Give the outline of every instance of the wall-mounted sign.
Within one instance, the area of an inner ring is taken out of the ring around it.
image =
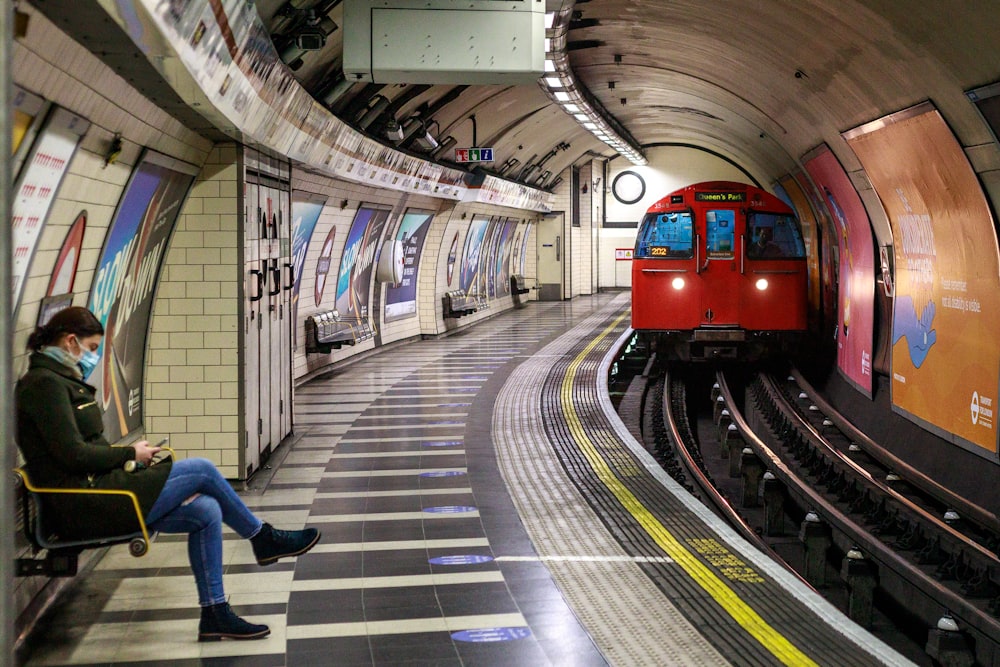
[[[459,163],[478,162],[490,162],[494,160],[492,147],[486,148],[467,148],[455,149],[455,161]]]
[[[616,248],[615,253],[615,257],[616,261],[629,261],[633,259],[634,248]]]

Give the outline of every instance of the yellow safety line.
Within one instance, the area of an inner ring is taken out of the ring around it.
[[[571,433],[599,479],[662,549],[741,626],[779,660],[786,665],[813,665],[817,664],[768,623],[718,576],[689,550],[624,486],[601,456],[585,431],[573,404],[572,389],[577,370],[587,355],[627,317],[627,311],[613,322],[570,363],[561,388],[561,402]]]

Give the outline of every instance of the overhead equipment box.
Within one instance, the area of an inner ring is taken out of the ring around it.
[[[545,46],[545,0],[345,0],[343,4],[343,69],[347,80],[377,83],[451,84],[533,84],[544,72]]]

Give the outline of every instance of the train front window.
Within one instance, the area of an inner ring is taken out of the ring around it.
[[[650,213],[644,218],[638,233],[635,254],[635,258],[687,259],[693,257],[693,225],[691,211],[680,212]]]
[[[706,251],[708,260],[730,260],[734,258],[735,210],[710,210],[705,213],[706,229]]]
[[[747,257],[751,259],[801,259],[805,257],[805,249],[798,223],[794,216],[789,215],[757,212],[750,212],[747,216],[747,232],[749,236],[747,251]]]

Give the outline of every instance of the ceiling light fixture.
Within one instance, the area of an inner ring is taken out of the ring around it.
[[[550,74],[539,79],[539,83],[548,97],[558,104],[589,132],[638,166],[648,164],[641,146],[613,115],[608,112],[596,97],[577,80],[569,65],[566,46],[569,24],[573,17],[575,1],[564,0],[561,8],[557,11],[546,15],[547,50],[545,64],[545,72]],[[621,56],[616,54],[615,62],[621,64]]]

